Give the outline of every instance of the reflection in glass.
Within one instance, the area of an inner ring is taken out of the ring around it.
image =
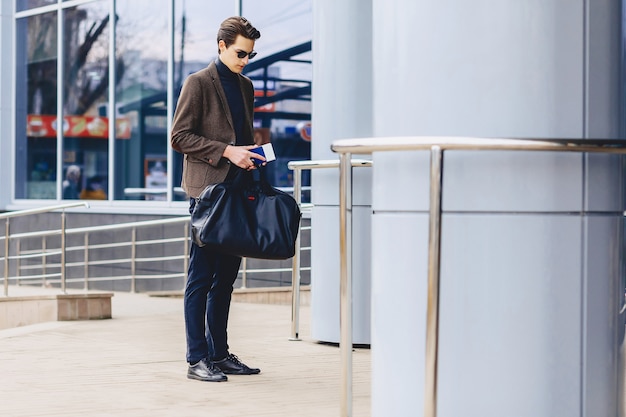
[[[16,0],[16,11],[22,11],[48,5],[57,3],[57,0]],[[8,1],[4,0],[2,1]]]
[[[173,200],[187,200],[180,190],[182,156],[174,151],[172,160],[168,160],[169,145],[167,110],[168,94],[176,104],[181,86],[188,75],[205,67],[217,57],[216,33],[222,21],[236,12],[234,3],[215,0],[116,0],[115,88],[116,104],[109,107],[109,35],[111,24],[109,17],[110,0],[75,2],[51,0],[16,0],[16,11],[57,4],[60,10],[16,19],[16,199],[48,199],[63,198],[162,200],[167,198],[167,178],[172,176]],[[286,160],[310,158],[310,144],[299,137],[299,126],[310,121],[311,52],[304,51],[287,59],[267,60],[277,53],[310,41],[312,32],[311,0],[281,0],[280,7],[267,7],[269,2],[244,0],[243,12],[263,34],[255,48],[260,54],[250,63],[264,63],[248,73],[255,83],[257,98],[266,100],[266,104],[256,109],[255,126],[259,128],[258,136],[273,142],[281,159],[275,165],[274,184],[284,186],[291,185]],[[115,155],[110,155],[108,124],[110,107],[115,107]],[[168,92],[168,65],[170,38],[174,41],[173,90]],[[269,97],[289,90],[298,92],[281,101],[268,102]],[[63,131],[62,155],[57,154],[57,127]],[[174,34],[169,32],[169,9],[174,4]],[[114,158],[115,174],[108,173],[110,157]],[[60,67],[57,57],[59,46],[64,55]],[[62,123],[56,123],[59,110],[63,115]],[[111,181],[114,195],[107,195]],[[62,40],[56,27],[61,23]]]
[[[175,0],[174,62],[174,81],[173,102],[177,102],[181,86],[188,75],[204,68],[213,60],[217,58],[217,32],[222,21],[234,14],[234,6],[232,2],[197,0]],[[175,189],[180,189],[182,174],[182,155],[174,151],[172,172],[173,178],[173,185]],[[181,192],[174,192],[174,200],[186,200],[186,195]],[[205,13],[209,8],[212,13]]]
[[[56,199],[56,125],[57,101],[57,13],[53,12],[16,20],[16,151],[15,157],[16,165],[15,198],[46,199]]]
[[[130,139],[118,139],[116,143],[115,162],[115,199],[165,199],[167,191],[163,181],[157,181],[153,178],[162,178],[167,168],[166,162],[168,145],[167,122],[166,117],[167,67],[169,39],[168,34],[168,13],[162,12],[169,9],[170,0],[117,0],[118,23],[116,31],[116,52],[117,60],[124,63],[123,71],[118,73],[116,88],[116,95],[118,114],[117,123],[123,123]]]
[[[63,134],[63,199],[106,199],[106,192],[108,185],[108,121],[106,117],[109,81],[108,42],[110,24],[107,0],[102,0],[97,2],[63,9],[64,57],[63,90],[63,111],[64,117]],[[74,192],[65,192],[69,189]]]
[[[243,0],[242,5],[242,14],[250,19],[262,34],[255,47],[259,54],[243,71],[254,81],[257,104],[255,111],[255,124],[257,136],[264,141],[271,140],[277,156],[276,162],[268,165],[269,176],[274,185],[287,187],[293,184],[292,174],[287,165],[290,160],[305,160],[311,158],[310,139],[312,64],[311,44],[312,36],[312,0],[281,0],[278,7],[267,7],[267,2],[260,2],[256,0]],[[303,171],[303,185],[310,185],[310,171]],[[273,96],[281,96],[281,100],[273,101]]]

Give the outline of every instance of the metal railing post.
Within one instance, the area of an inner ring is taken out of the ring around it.
[[[48,212],[56,210],[62,210],[61,243],[61,283],[63,292],[65,292],[65,209],[73,207],[82,206],[89,207],[88,202],[82,202],[78,203],[73,203],[57,205],[48,207],[24,210],[17,212],[0,213],[0,218],[5,219],[4,254],[4,295],[8,297],[9,269],[9,258],[10,236],[10,218],[20,216],[30,215]]]
[[[9,238],[10,240],[9,231],[10,228],[9,223],[9,218],[6,218],[5,221],[4,252],[4,296],[8,296],[8,285],[9,263]]]
[[[20,286],[20,280],[21,260],[21,241],[19,238],[16,243],[16,274],[15,272],[16,278],[16,284]]]
[[[433,146],[431,150],[430,173],[429,241],[428,256],[428,281],[426,327],[426,355],[425,376],[424,417],[437,417],[437,386],[438,364],[438,343],[439,309],[440,265],[441,231],[441,220],[442,212],[441,207],[443,150],[438,146]]]
[[[187,222],[183,225],[184,227],[184,236],[183,253],[184,255],[183,260],[183,264],[184,272],[183,270],[184,280],[184,284],[183,288],[186,287],[188,270],[189,266],[189,254],[190,238],[189,234],[190,230],[190,226]]]
[[[340,158],[339,216],[340,240],[340,341],[341,371],[341,417],[352,417],[352,307],[352,273],[351,269],[352,257],[352,168],[350,153],[342,153]]]
[[[84,290],[88,291],[89,287],[89,232],[85,232],[84,239]]]
[[[242,274],[242,283],[241,288],[245,289],[246,287],[247,289],[247,259],[248,258],[244,257],[242,259],[242,264],[241,268]]]
[[[42,236],[42,265],[43,285],[46,286],[47,284],[46,276],[47,272],[47,257],[46,253],[47,247],[47,240],[45,236]],[[20,267],[19,263],[20,259],[21,251],[18,245],[18,264],[16,274],[18,277],[18,282],[19,284]]]
[[[351,312],[343,303],[351,302],[350,239],[350,225],[351,205],[349,192],[346,188],[351,182],[351,173],[348,173],[346,159],[352,154],[371,154],[375,152],[427,150],[431,152],[429,233],[427,314],[426,333],[426,355],[424,413],[425,417],[435,417],[437,401],[438,331],[439,319],[440,254],[441,246],[441,207],[443,151],[448,149],[457,150],[508,150],[605,153],[626,154],[626,141],[622,140],[553,139],[543,140],[451,137],[400,137],[381,140],[381,138],[347,139],[335,141],[331,146],[331,150],[340,154],[341,161],[340,190],[340,232],[341,280],[342,286],[341,301],[341,344],[346,345],[351,335]],[[347,370],[351,365],[351,356],[342,348],[342,382],[341,417],[349,416],[351,412],[351,383]],[[623,392],[620,399],[624,398]]]
[[[300,287],[301,281],[301,233],[299,233],[296,240],[296,252],[292,262],[292,327],[290,340],[299,340],[299,321],[300,299],[301,291]],[[305,169],[311,170],[325,168],[340,168],[340,160],[320,160],[316,161],[289,161],[288,168],[294,171],[294,184],[293,189],[294,197],[301,208],[303,208],[302,201],[302,170]],[[350,172],[352,172],[352,167],[372,167],[372,160],[351,159],[347,162],[351,165]]]
[[[131,241],[132,239],[131,248],[131,292],[134,293],[136,292],[136,227],[133,227],[131,233],[132,234]]]
[[[61,214],[61,289],[63,293],[66,293],[66,213],[64,208]]]
[[[295,243],[295,253],[292,259],[292,307],[291,330],[291,336],[288,340],[295,341],[299,341],[299,328],[300,292],[301,276],[300,272],[301,264],[301,233],[298,232]],[[293,195],[299,208],[302,206],[301,185],[301,176],[302,170],[298,167],[294,169],[293,190]]]

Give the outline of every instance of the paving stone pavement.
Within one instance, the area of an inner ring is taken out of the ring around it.
[[[340,352],[337,346],[317,342],[309,337],[309,307],[301,309],[301,341],[289,341],[291,306],[282,305],[232,303],[229,327],[230,350],[246,363],[262,369],[262,374],[251,376],[230,376],[227,383],[210,383],[186,379],[184,327],[181,298],[150,297],[144,294],[115,293],[112,302],[113,319],[103,320],[44,323],[0,331],[0,417],[142,416],[211,417],[276,417],[280,416],[325,417],[340,415]],[[370,417],[370,349],[357,348],[353,354],[353,413],[355,417]]]

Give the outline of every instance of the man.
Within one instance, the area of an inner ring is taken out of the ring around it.
[[[71,165],[67,167],[66,174],[66,178],[63,182],[63,199],[78,199],[80,192],[80,184],[81,172],[80,168],[76,165]]]
[[[227,19],[222,23],[218,32],[218,58],[204,69],[190,75],[185,82],[180,95],[174,117],[171,139],[172,148],[184,154],[182,186],[190,198],[190,213],[195,205],[195,199],[209,185],[231,179],[239,169],[251,170],[256,168],[251,158],[260,156],[249,150],[255,148],[253,124],[254,90],[251,80],[241,74],[249,59],[255,57],[254,46],[261,33],[244,18],[236,16]],[[192,242],[187,281],[184,298],[184,307],[187,345],[188,378],[204,381],[227,381],[227,374],[251,375],[260,373],[260,369],[248,367],[229,351],[227,340],[227,325],[233,285],[239,270],[241,258],[219,253],[206,247],[199,247]]]

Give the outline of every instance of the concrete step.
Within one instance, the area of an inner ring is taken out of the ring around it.
[[[45,294],[19,295],[0,297],[0,330],[44,322],[57,321],[108,319],[112,318],[111,298],[114,293],[98,293],[94,292],[67,294],[46,292]]]
[[[70,290],[65,295],[57,288],[49,288],[25,286],[12,286],[7,297],[0,297],[0,330],[45,322],[58,321],[110,319],[112,315],[111,298],[115,294],[110,292],[87,292],[76,290]],[[283,305],[292,305],[292,287],[259,287],[257,288],[238,288],[234,290],[232,301],[236,302]],[[166,297],[183,298],[183,291],[161,291],[145,293],[153,297]],[[310,305],[310,285],[300,287],[300,306],[306,306]]]
[[[232,302],[242,302],[267,304],[290,305],[292,302],[292,291],[291,287],[259,287],[255,288],[238,288],[233,291]],[[147,294],[154,297],[183,297],[183,291],[157,291],[153,292],[148,292]],[[310,285],[300,287],[300,305],[310,305]]]

